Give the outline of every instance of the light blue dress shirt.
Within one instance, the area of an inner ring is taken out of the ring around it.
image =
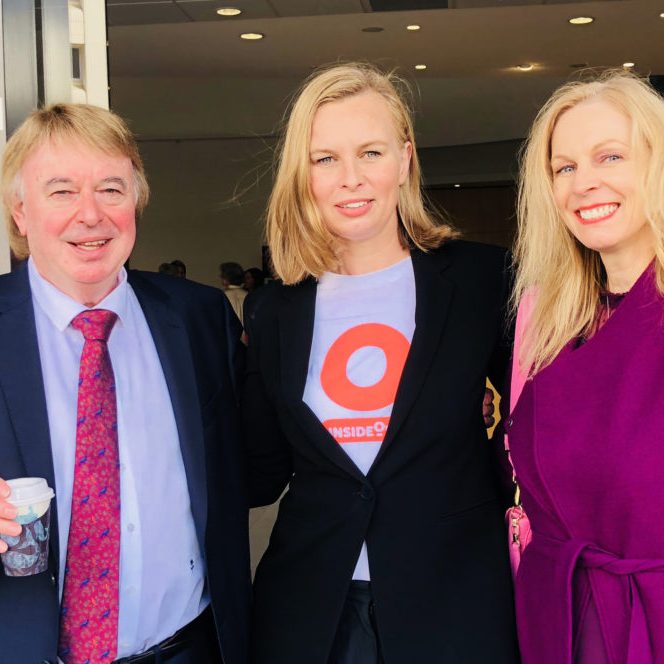
[[[154,343],[143,312],[123,269],[117,287],[94,308],[114,311],[119,316],[108,342],[116,383],[121,496],[120,590],[117,658],[138,653],[165,639],[198,616],[210,601],[204,591],[205,570],[195,531],[179,438],[168,389]],[[73,488],[79,363],[84,341],[82,334],[70,326],[71,320],[86,307],[70,298],[41,277],[31,258],[28,265],[46,399],[55,476],[60,552],[59,588],[62,593]]]

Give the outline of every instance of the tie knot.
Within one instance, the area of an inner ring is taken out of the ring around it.
[[[75,329],[80,330],[86,340],[90,340],[107,341],[118,315],[111,311],[100,309],[92,309],[84,311],[79,314],[72,320],[71,324]]]

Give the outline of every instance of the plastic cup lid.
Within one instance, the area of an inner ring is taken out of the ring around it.
[[[48,485],[45,479],[28,477],[9,480],[7,482],[11,489],[11,493],[7,501],[18,507],[49,500],[54,496],[54,491]]]

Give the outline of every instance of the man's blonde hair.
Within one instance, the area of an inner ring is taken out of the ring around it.
[[[137,215],[142,212],[149,198],[149,189],[143,165],[135,138],[124,121],[115,113],[92,105],[59,103],[34,111],[25,120],[7,142],[3,156],[2,173],[2,192],[4,213],[12,251],[19,260],[29,256],[28,242],[20,233],[12,217],[13,204],[22,197],[21,171],[27,159],[37,148],[50,141],[55,143],[80,142],[94,150],[129,158],[133,164],[134,180],[133,184]]]
[[[570,340],[589,331],[595,320],[600,289],[606,287],[604,271],[599,254],[578,242],[565,225],[563,217],[554,200],[551,167],[551,139],[558,120],[566,111],[583,102],[599,99],[609,103],[631,121],[631,146],[638,171],[640,194],[643,198],[645,216],[655,238],[656,272],[659,291],[664,293],[664,101],[647,82],[625,71],[608,70],[588,81],[570,82],[557,89],[537,115],[523,150],[518,202],[518,228],[515,252],[517,267],[516,286],[513,301],[515,307],[526,290],[533,289],[537,294],[537,302],[523,341],[522,366],[531,366],[533,373],[550,363]]]
[[[287,284],[297,283],[308,276],[319,277],[323,272],[338,269],[338,247],[335,238],[326,227],[314,200],[310,184],[310,144],[312,127],[316,111],[324,104],[346,98],[370,90],[380,94],[388,104],[400,143],[411,142],[413,149],[407,181],[399,188],[398,211],[402,244],[405,248],[411,244],[425,250],[436,247],[457,233],[449,225],[436,220],[425,208],[422,196],[420,167],[415,145],[411,113],[403,92],[407,85],[393,73],[384,73],[371,64],[351,62],[326,67],[312,74],[304,83],[291,107],[285,132],[278,151],[278,163],[275,181],[269,202],[267,216],[267,236],[275,272]]]

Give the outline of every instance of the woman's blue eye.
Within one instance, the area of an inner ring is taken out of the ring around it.
[[[319,164],[326,164],[331,163],[332,159],[332,157],[331,156],[327,156],[317,159],[316,158],[316,163]]]
[[[574,168],[572,165],[566,165],[564,166],[563,166],[557,170],[556,169],[556,174],[567,174],[573,172]]]
[[[379,157],[381,153],[378,151],[372,150],[370,150],[365,153],[366,156],[374,158],[377,157]]]

